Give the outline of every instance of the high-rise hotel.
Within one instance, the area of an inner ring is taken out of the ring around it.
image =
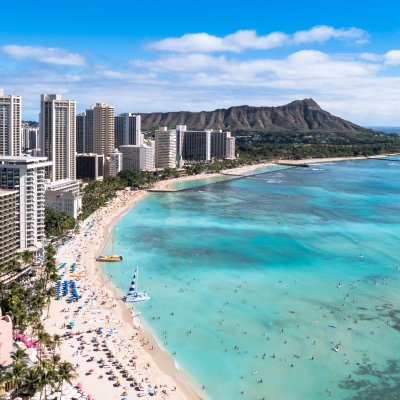
[[[128,113],[124,113],[115,117],[115,135],[116,147],[119,147],[123,145],[134,145],[138,146],[143,144],[143,136],[141,133],[141,116]]]
[[[100,155],[104,155],[104,157],[108,157],[110,153],[114,150],[115,146],[115,111],[114,107],[109,106],[105,103],[98,103],[92,108],[93,114],[93,152]]]
[[[10,95],[4,95],[3,89],[0,89],[0,156],[19,156],[21,153],[21,139],[20,141],[21,133],[21,97]]]
[[[45,217],[44,213],[45,203],[45,169],[51,167],[51,162],[43,157],[17,156],[2,156],[0,159],[0,189],[14,190],[17,191],[16,198],[18,237],[17,241],[18,247],[21,251],[29,250],[35,252],[42,248],[45,237],[44,227]]]
[[[160,127],[155,134],[155,167],[163,169],[168,168],[175,168],[177,164],[177,135],[175,130],[168,130],[167,127]]]
[[[46,171],[46,177],[52,181],[64,179],[76,180],[76,167],[75,163],[76,155],[76,104],[75,100],[62,100],[61,96],[56,94],[41,94],[41,101],[40,115],[39,119],[42,155],[47,157],[53,164]]]

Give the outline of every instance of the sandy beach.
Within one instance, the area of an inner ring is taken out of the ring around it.
[[[221,173],[202,173],[202,174],[186,176],[157,182],[153,189],[158,191],[165,190],[170,190],[170,186],[174,184],[179,182],[199,180],[204,179],[218,177],[225,175],[235,175],[239,176],[249,172],[255,172],[259,169],[264,167],[276,165],[275,161],[251,165],[246,165],[239,167],[230,169],[222,170]]]
[[[44,323],[50,334],[64,334],[71,330],[75,335],[63,341],[60,351],[62,358],[76,366],[79,376],[74,383],[80,383],[85,393],[90,395],[95,399],[120,399],[125,396],[129,399],[150,394],[157,399],[198,399],[206,397],[195,394],[195,384],[180,370],[175,365],[171,357],[158,346],[154,338],[144,327],[136,313],[121,299],[121,295],[108,281],[94,259],[104,247],[108,239],[109,233],[116,221],[133,206],[147,195],[147,191],[136,191],[124,190],[104,208],[98,210],[80,225],[80,233],[58,250],[57,263],[67,263],[59,272],[63,274],[62,280],[75,280],[78,293],[82,297],[78,302],[66,303],[67,295],[51,303],[49,317]],[[70,266],[76,262],[76,269],[72,274]],[[74,323],[73,329],[68,329],[69,321]]]
[[[98,210],[80,225],[80,233],[58,250],[57,263],[61,266],[66,263],[59,271],[62,276],[62,281],[75,281],[80,298],[78,302],[67,303],[68,295],[51,302],[49,317],[44,323],[50,334],[64,334],[69,331],[75,334],[64,340],[60,350],[63,359],[75,365],[79,376],[73,383],[80,383],[85,393],[91,394],[93,399],[120,399],[125,396],[129,399],[149,395],[157,399],[195,399],[206,398],[200,387],[175,364],[173,360],[158,344],[135,310],[121,299],[121,294],[104,274],[95,259],[103,250],[108,240],[111,229],[117,220],[149,193],[144,190],[135,191],[123,190],[106,206]],[[241,167],[221,172],[231,175],[239,175],[257,170],[266,166],[289,162],[294,165],[299,164],[365,159],[364,157],[338,158],[300,160],[285,160]],[[223,174],[202,174],[158,182],[155,189],[167,189],[173,183],[189,180],[211,178]],[[68,328],[69,322],[73,322],[74,327]],[[76,262],[75,271],[70,268]]]
[[[345,161],[358,160],[363,160],[377,158],[381,158],[385,156],[390,156],[388,155],[378,155],[374,156],[370,156],[366,157],[364,156],[350,157],[328,158],[311,158],[307,159],[291,160],[279,160],[273,163],[278,164],[291,164],[295,165],[302,164],[309,164],[320,163]]]

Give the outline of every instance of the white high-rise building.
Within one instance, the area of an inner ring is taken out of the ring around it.
[[[51,167],[51,162],[43,157],[20,156],[16,157],[10,156],[2,156],[0,159],[0,189],[18,190],[18,207],[19,241],[19,247],[21,251],[36,251],[42,249],[45,236],[44,228],[45,218],[44,210],[45,206],[45,169]]]
[[[39,144],[39,128],[25,124],[23,124],[21,131],[21,136],[23,153],[29,150],[38,149],[40,145]]]
[[[123,155],[119,150],[115,149],[110,153],[109,162],[109,175],[115,177],[123,168]]]
[[[224,132],[221,130],[213,130],[211,133],[211,157],[215,159],[235,159],[235,138],[231,136],[231,132]]]
[[[141,116],[128,113],[124,113],[115,117],[115,133],[116,147],[124,145],[139,145],[143,144],[143,136],[141,133]]]
[[[150,146],[144,145],[134,146],[136,145],[124,145],[120,146],[120,150],[123,156],[123,169],[126,169],[134,171],[149,170],[153,170],[155,165],[154,160],[154,148]]]
[[[110,153],[114,150],[115,146],[115,111],[114,107],[109,106],[105,103],[98,103],[92,108],[93,116],[93,122],[92,126],[93,132],[93,152],[100,155],[104,155],[104,157],[108,157]],[[89,151],[87,148],[85,151]]]
[[[17,218],[18,212],[17,208],[18,202],[18,191],[5,189],[0,189],[0,218],[1,222],[0,227],[0,266],[4,265],[17,258],[17,251],[19,247],[19,228],[17,222]]]
[[[22,104],[21,96],[4,95],[3,89],[0,89],[0,156],[17,156],[21,155],[21,122],[22,114],[21,110]]]
[[[175,130],[168,130],[167,127],[160,127],[158,131],[156,131],[155,136],[155,167],[164,169],[167,168],[175,168],[177,164],[177,135]]]
[[[75,100],[62,100],[60,95],[52,94],[41,94],[41,101],[40,124],[40,132],[42,155],[47,157],[52,162],[52,166],[46,171],[46,177],[52,181],[63,179],[70,179],[74,180],[76,177],[76,104]]]

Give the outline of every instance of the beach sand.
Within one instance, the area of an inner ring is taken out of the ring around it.
[[[95,259],[105,246],[111,229],[118,219],[139,201],[147,195],[147,191],[136,191],[124,190],[104,208],[97,210],[94,214],[81,224],[80,233],[58,251],[57,262],[67,263],[63,280],[76,279],[78,293],[83,297],[78,302],[66,303],[67,295],[60,300],[51,302],[49,318],[44,321],[49,334],[64,334],[67,330],[66,325],[71,321],[75,322],[72,332],[83,332],[63,341],[60,351],[62,358],[76,366],[79,376],[74,383],[81,383],[85,393],[92,395],[94,399],[116,399],[136,397],[139,391],[130,386],[135,381],[143,387],[143,394],[155,389],[157,394],[152,398],[161,399],[198,399],[207,397],[195,393],[196,386],[184,372],[178,369],[173,360],[165,351],[160,348],[151,334],[135,316],[136,325],[133,321],[134,310],[121,299],[121,295],[103,274]],[[109,380],[108,372],[113,371],[121,386],[115,387],[116,380]],[[75,273],[81,276],[71,276],[70,266],[79,259]],[[133,380],[123,378],[121,372],[123,368]],[[114,361],[115,365],[110,361],[105,361],[102,369],[99,363],[101,359]],[[97,334],[94,330],[103,327],[103,334]],[[116,357],[107,359],[107,354]],[[93,356],[94,360],[86,361]],[[89,369],[94,371],[88,375]]]

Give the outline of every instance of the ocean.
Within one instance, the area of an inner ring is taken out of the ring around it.
[[[104,264],[104,270],[124,294],[127,290],[134,270],[139,265],[138,288],[150,292],[153,300],[136,306],[161,344],[197,383],[201,393],[212,399],[253,399],[318,400],[331,397],[337,400],[399,399],[400,387],[400,194],[400,158],[388,160],[367,160],[314,164],[309,168],[265,169],[264,173],[239,179],[216,182],[173,193],[152,193],[125,215],[115,227],[115,251],[125,256],[122,263]],[[187,181],[181,188],[189,187]]]
[[[371,126],[370,129],[372,129],[383,132],[388,133],[395,133],[400,134],[400,127],[387,127],[375,126]]]

